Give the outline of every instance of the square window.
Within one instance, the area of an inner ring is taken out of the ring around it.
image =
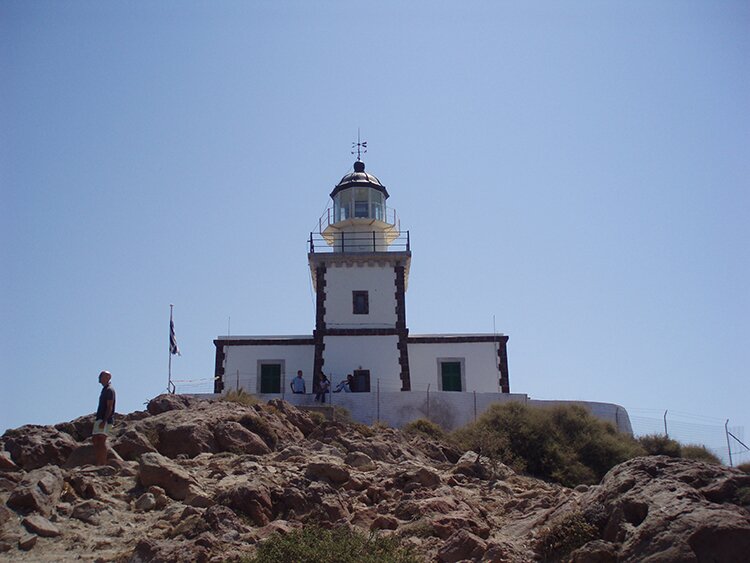
[[[353,314],[369,314],[369,298],[368,291],[353,291]]]
[[[441,382],[443,391],[462,391],[462,378],[461,361],[440,361]]]
[[[282,367],[281,363],[260,363],[260,393],[280,393],[281,389],[281,379]]]

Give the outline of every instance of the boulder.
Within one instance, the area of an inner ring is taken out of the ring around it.
[[[451,536],[438,551],[437,557],[439,562],[448,563],[454,563],[459,561],[470,560],[479,561],[487,550],[487,544],[479,537],[466,530],[460,530]]]
[[[440,476],[437,472],[426,467],[422,467],[408,474],[407,479],[408,482],[418,483],[421,486],[429,488],[435,488],[441,484],[441,480]]]
[[[344,461],[348,465],[362,471],[370,471],[378,468],[371,458],[365,453],[357,451],[354,451],[347,454]]]
[[[335,484],[341,484],[349,480],[350,476],[349,470],[336,458],[320,456],[307,464],[305,476],[313,480],[325,480]]]
[[[78,442],[82,442],[91,437],[96,414],[92,413],[92,414],[81,416],[69,422],[64,422],[54,425],[54,428],[60,431],[68,434]]]
[[[194,418],[194,422],[190,422],[178,424],[167,424],[159,433],[159,442],[157,448],[161,454],[173,459],[182,454],[192,458],[202,453],[216,453],[218,449],[211,427],[204,418],[199,416]]]
[[[143,454],[157,451],[154,447],[144,435],[135,429],[129,429],[113,441],[112,448],[120,455],[122,459],[133,461],[137,461],[139,457]]]
[[[649,456],[630,460],[615,467],[606,474],[600,486],[583,493],[581,503],[591,511],[593,507],[599,507],[595,517],[588,518],[602,530],[602,539],[617,546],[616,557],[617,561],[634,561],[655,558],[690,561],[694,560],[739,561],[750,551],[750,513],[731,502],[735,490],[744,485],[747,476],[738,471],[715,464],[663,456]],[[579,556],[586,557],[585,549]]]
[[[91,525],[98,526],[101,522],[101,517],[102,513],[108,510],[108,506],[101,502],[94,500],[86,500],[75,505],[72,510],[71,517],[79,520]]]
[[[275,409],[284,416],[289,423],[299,429],[304,436],[310,435],[317,425],[307,413],[297,408],[290,403],[279,399],[273,399],[268,402],[268,406]]]
[[[16,471],[20,468],[13,462],[10,452],[4,450],[0,450],[0,471]]]
[[[191,491],[191,487],[197,486],[197,482],[183,469],[165,457],[157,453],[147,453],[142,455],[139,463],[138,480],[144,487],[156,485],[164,489],[169,496],[176,500],[184,500]]]
[[[44,469],[33,470],[26,475],[12,491],[6,503],[8,507],[22,513],[36,512],[45,516],[51,515],[61,495],[63,488],[63,478],[61,470],[53,465]]]
[[[101,486],[97,481],[94,476],[84,473],[79,473],[77,474],[69,475],[66,481],[80,498],[89,499],[101,498],[102,495]]]
[[[261,438],[255,433],[247,429],[239,423],[234,421],[222,421],[217,424],[214,431],[214,435],[220,451],[228,451],[240,454],[263,455],[271,452],[271,450]]]
[[[64,464],[63,467],[68,469],[85,465],[96,465],[96,458],[93,444],[85,444],[77,447],[71,452]],[[108,462],[112,460],[122,461],[122,458],[110,446],[107,442],[107,460]]]
[[[209,530],[220,536],[233,531],[238,531],[243,532],[247,530],[247,527],[235,513],[235,512],[226,506],[216,504],[206,509],[202,516]]]
[[[59,528],[42,516],[34,514],[23,518],[22,525],[30,532],[42,537],[55,537],[61,535]]]
[[[166,412],[176,410],[185,410],[190,406],[192,401],[187,397],[181,395],[171,394],[162,394],[150,400],[147,406],[148,413],[152,415],[157,415]]]
[[[67,459],[71,453],[79,444],[68,434],[60,431],[51,426],[26,425],[19,428],[7,430],[2,437],[5,449],[9,452],[14,463],[27,471],[39,468],[49,464],[61,466]]]
[[[134,507],[137,511],[144,512],[152,510],[156,507],[156,500],[155,496],[151,493],[148,492],[141,495],[134,503]]]
[[[38,539],[38,536],[34,534],[25,534],[18,539],[18,548],[23,551],[29,551],[35,546]]]
[[[264,526],[271,521],[273,514],[273,506],[270,492],[267,486],[256,480],[244,478],[237,480],[231,480],[223,485],[216,497],[217,502],[249,517],[256,526]]]
[[[473,515],[466,511],[462,512],[456,512],[446,515],[439,516],[432,520],[432,526],[437,536],[443,539],[447,539],[458,531],[463,529],[467,530],[484,539],[488,538],[490,534],[490,527],[478,519]]]

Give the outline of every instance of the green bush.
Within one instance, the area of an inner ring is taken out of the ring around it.
[[[703,445],[695,444],[682,445],[681,451],[683,458],[691,459],[708,462],[708,463],[721,464],[721,459]]]
[[[598,530],[593,524],[589,523],[581,512],[573,512],[553,522],[541,530],[538,542],[538,549],[544,561],[556,561],[566,556],[579,547],[598,537]]]
[[[275,534],[260,544],[254,557],[244,560],[244,563],[379,563],[385,561],[395,563],[417,563],[421,561],[410,549],[401,546],[396,538],[384,538],[372,533],[368,537],[360,532],[344,527],[325,529],[315,525],[310,525],[285,535]]]
[[[477,451],[493,460],[498,460],[520,472],[525,472],[536,477],[553,480],[568,486],[597,483],[611,467],[643,453],[643,449],[630,436],[616,432],[614,427],[595,418],[580,406],[572,405],[547,408],[537,408],[514,402],[490,407],[477,421],[454,432],[450,437],[461,449]]]
[[[409,435],[422,434],[435,439],[444,439],[446,435],[445,431],[437,424],[427,419],[418,419],[406,424],[402,429],[404,433]]]
[[[663,435],[657,434],[652,434],[639,437],[637,440],[646,452],[647,455],[664,455],[677,458],[682,457],[682,447],[680,443]]]

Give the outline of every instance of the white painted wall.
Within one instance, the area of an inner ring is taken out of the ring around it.
[[[307,389],[312,391],[312,369],[314,357],[314,345],[266,345],[260,346],[246,345],[244,346],[225,346],[224,374],[225,390],[237,390],[238,373],[239,371],[239,387],[250,393],[256,393],[258,389],[258,375],[257,370],[258,360],[284,360],[284,371],[282,375],[282,388],[289,389],[289,383],[299,369],[303,370],[304,377]]]
[[[371,370],[371,389],[375,390],[378,378],[381,378],[381,390],[390,389],[398,392],[401,388],[398,342],[398,336],[325,336],[324,341],[325,346],[323,371],[335,385],[356,369]]]
[[[439,424],[447,430],[452,430],[472,422],[492,405],[518,401],[537,407],[544,407],[575,404],[584,407],[596,418],[611,423],[621,432],[632,434],[632,427],[627,410],[617,404],[582,401],[551,401],[529,400],[525,394],[431,392],[384,392],[378,393],[332,393],[327,395],[326,404],[347,408],[355,421],[371,424],[379,420],[397,428],[419,418],[427,418]],[[286,393],[283,397],[279,395],[259,395],[262,400],[282,398],[297,406],[312,406],[317,405],[312,394],[296,395]],[[211,398],[219,395],[206,395]]]
[[[395,272],[393,266],[362,264],[329,264],[326,271],[326,280],[325,321],[328,328],[394,328],[397,321],[395,290]],[[369,291],[369,315],[354,315],[352,309],[352,291]]]
[[[438,359],[464,359],[464,374],[465,387],[464,391],[470,392],[475,391],[485,393],[500,393],[499,385],[500,373],[497,367],[498,361],[496,344],[492,342],[480,342],[476,343],[437,343],[433,344],[417,343],[409,343],[408,347],[411,382],[412,391],[426,391],[429,384],[431,390],[438,391],[440,387]]]

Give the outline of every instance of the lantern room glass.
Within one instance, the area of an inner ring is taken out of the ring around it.
[[[334,198],[334,218],[335,222],[344,221],[351,218],[367,218],[381,221],[385,221],[384,197],[380,191],[368,188],[350,188],[339,192]]]

